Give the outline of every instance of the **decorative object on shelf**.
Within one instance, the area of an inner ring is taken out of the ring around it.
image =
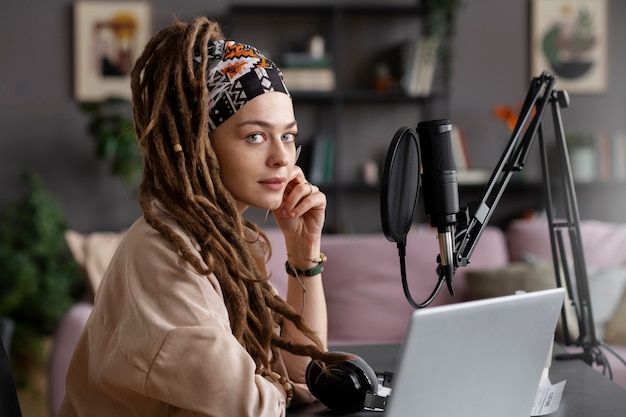
[[[74,4],[74,90],[75,98],[80,101],[98,101],[110,96],[131,97],[130,72],[137,56],[150,37],[150,1],[140,1],[115,2],[110,1],[79,1]]]
[[[136,186],[142,170],[142,159],[138,148],[137,141],[132,124],[132,110],[130,102],[121,98],[109,98],[102,101],[82,104],[80,108],[90,116],[88,131],[96,142],[96,155],[107,162],[112,173],[119,176],[129,185]]]
[[[543,70],[549,70],[559,77],[559,84],[570,93],[601,93],[606,91],[608,82],[607,69],[608,51],[608,20],[606,0],[533,0],[531,12],[531,37],[530,42],[531,54],[531,74],[538,74]]]
[[[363,182],[367,185],[372,186],[376,186],[380,184],[380,169],[379,165],[376,161],[372,159],[368,159],[363,162],[362,167],[362,176]]]
[[[382,62],[380,62],[375,65],[373,86],[375,93],[383,94],[395,90],[397,86],[397,83],[393,76],[389,64]]]
[[[493,116],[498,120],[502,122],[506,126],[508,135],[513,133],[519,121],[519,115],[523,106],[523,100],[520,100],[517,104],[513,105],[505,104],[496,104],[493,108]],[[531,118],[535,116],[536,109],[534,107],[529,114]],[[518,176],[523,177],[527,174],[523,170],[518,172]],[[523,126],[525,132],[528,126]],[[511,138],[505,138],[508,140]]]
[[[521,110],[522,104],[521,102],[515,106],[508,105],[504,104],[498,104],[493,107],[493,113],[496,119],[502,121],[506,126],[509,132],[512,132],[515,127],[517,123],[519,111]]]
[[[496,104],[493,108],[493,114],[496,119],[503,122],[506,126],[509,132],[513,132],[518,122],[518,115],[521,110],[524,102],[520,100],[516,105],[500,104]],[[531,118],[535,116],[535,109],[532,109],[530,113]]]

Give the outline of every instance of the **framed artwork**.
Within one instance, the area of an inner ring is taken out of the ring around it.
[[[531,9],[531,30],[530,43],[531,77],[538,76],[543,70],[548,71],[557,77],[558,88],[573,93],[590,94],[606,92],[608,81],[608,29],[607,0],[532,0]]]
[[[114,2],[108,1],[92,1],[88,2],[75,2],[74,7],[74,95],[78,101],[100,101],[108,97],[131,98],[130,73],[135,61],[151,35],[151,12],[149,2],[143,1]]]

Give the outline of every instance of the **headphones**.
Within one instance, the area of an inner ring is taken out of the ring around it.
[[[338,414],[346,414],[359,411],[366,407],[384,409],[388,397],[378,396],[379,384],[390,386],[392,373],[377,374],[362,358],[358,357],[335,365],[326,365],[318,360],[312,360],[306,370],[306,383],[311,393],[327,407]]]

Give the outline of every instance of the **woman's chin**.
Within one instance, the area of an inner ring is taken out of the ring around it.
[[[257,202],[257,204],[250,204],[250,206],[266,211],[272,211],[278,209],[282,203],[283,202]]]

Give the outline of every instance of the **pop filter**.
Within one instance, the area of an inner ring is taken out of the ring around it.
[[[418,199],[420,184],[420,173],[421,169],[419,144],[415,128],[402,127],[395,133],[387,153],[382,180],[381,195],[381,216],[383,231],[389,241],[405,244],[407,235],[414,217]]]

